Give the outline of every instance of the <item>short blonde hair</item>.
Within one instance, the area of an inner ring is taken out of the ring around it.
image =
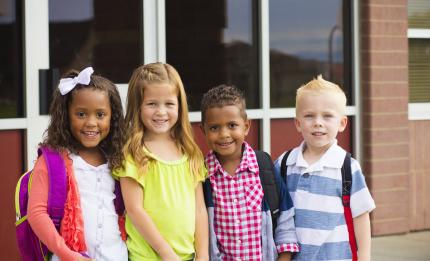
[[[308,94],[332,93],[334,98],[336,99],[340,110],[342,114],[346,113],[347,98],[343,90],[336,84],[332,82],[323,79],[322,75],[318,75],[316,78],[303,85],[297,89],[296,96],[296,114],[298,106],[299,108],[301,98],[305,95]]]

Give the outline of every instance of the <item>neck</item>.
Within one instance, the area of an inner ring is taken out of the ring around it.
[[[102,154],[98,147],[93,147],[95,148],[81,148],[77,150],[78,155],[88,163],[91,165],[96,166],[98,166],[104,164],[106,161],[106,159],[103,153]]]

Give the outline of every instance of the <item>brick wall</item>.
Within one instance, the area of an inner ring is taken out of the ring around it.
[[[363,0],[361,4],[360,16],[361,36],[361,61],[363,109],[363,169],[375,200],[377,208],[372,214],[372,235],[378,235],[405,232],[409,231],[409,205],[410,199],[409,166],[409,147],[408,94],[408,53],[407,30],[407,0]]]
[[[428,131],[430,128],[430,121],[422,121],[410,121],[410,194],[410,230],[421,230],[430,228],[430,150],[430,139],[428,139]]]

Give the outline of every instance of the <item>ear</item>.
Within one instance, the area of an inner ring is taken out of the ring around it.
[[[251,125],[251,121],[248,119],[246,119],[244,124],[245,126],[245,136],[247,136],[249,132]]]
[[[295,117],[294,121],[296,128],[296,129],[300,134],[301,132],[301,125],[300,121],[296,118]]]
[[[348,120],[347,116],[343,116],[340,121],[339,132],[343,132],[345,129],[347,125]]]

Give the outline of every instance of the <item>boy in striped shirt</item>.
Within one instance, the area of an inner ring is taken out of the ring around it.
[[[280,177],[276,179],[279,190],[279,213],[276,229],[273,235],[271,215],[267,205],[263,199],[264,192],[260,181],[259,168],[254,150],[244,141],[250,129],[250,122],[247,118],[245,100],[241,91],[231,86],[222,85],[209,90],[203,97],[201,108],[202,116],[202,126],[210,151],[205,160],[208,168],[208,180],[205,184],[205,199],[209,216],[210,244],[210,260],[220,261],[243,260],[269,261],[274,260],[291,260],[291,252],[298,252],[298,247],[293,218],[294,212],[291,199]]]
[[[341,170],[346,153],[337,143],[336,137],[338,133],[344,131],[347,124],[346,109],[346,96],[339,86],[331,82],[324,80],[320,74],[317,78],[304,85],[297,90],[296,101],[296,113],[295,124],[297,129],[302,135],[304,140],[299,147],[292,150],[286,162],[287,168],[287,184],[295,209],[295,220],[297,235],[301,250],[292,260],[352,260],[353,256],[349,240],[349,235],[342,202],[342,179]],[[358,261],[370,260],[371,237],[369,213],[375,208],[375,204],[366,185],[364,177],[359,164],[355,159],[351,159],[352,183],[350,205],[358,250]],[[275,163],[275,169],[279,172],[281,167],[282,154]]]

